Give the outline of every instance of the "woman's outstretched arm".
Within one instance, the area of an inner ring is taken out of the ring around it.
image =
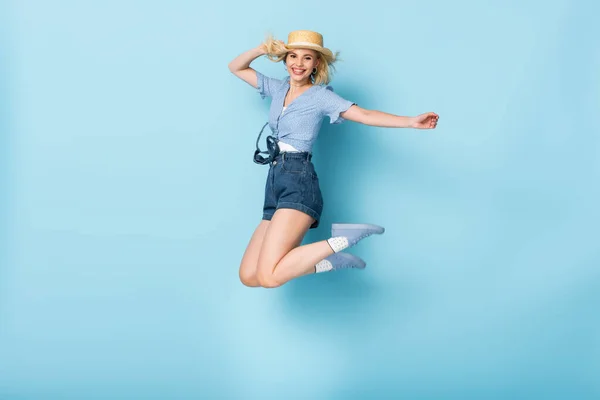
[[[235,75],[257,89],[257,78],[255,70],[249,67],[250,63],[262,55],[266,54],[266,50],[263,44],[259,46],[249,50],[241,54],[229,63],[229,70]]]
[[[347,111],[341,113],[340,116],[344,119],[372,126],[396,128],[434,129],[436,127],[439,117],[438,115],[432,112],[425,113],[414,117],[400,116],[375,110],[370,110],[364,109],[356,105],[352,105]]]

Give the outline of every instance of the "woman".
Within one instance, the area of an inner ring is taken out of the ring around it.
[[[255,162],[270,164],[265,191],[263,219],[254,232],[242,259],[239,273],[242,283],[248,286],[277,287],[292,279],[303,275],[345,268],[365,268],[365,262],[356,256],[341,252],[368,236],[385,232],[383,227],[367,224],[332,224],[332,238],[318,242],[300,246],[307,231],[319,225],[323,204],[318,178],[312,163],[312,147],[318,135],[322,121],[327,115],[333,125],[348,120],[372,126],[405,128],[432,129],[436,127],[439,116],[432,112],[413,117],[404,117],[373,110],[366,110],[334,93],[330,85],[330,69],[338,56],[323,46],[323,35],[310,31],[295,31],[288,34],[288,44],[270,37],[258,47],[247,51],[235,58],[228,66],[231,72],[258,90],[262,98],[272,97],[268,123],[274,135],[267,138],[270,143],[268,159],[261,157],[258,150],[255,154]],[[250,67],[250,62],[265,54],[274,62],[283,61],[289,75],[285,80],[269,78]]]

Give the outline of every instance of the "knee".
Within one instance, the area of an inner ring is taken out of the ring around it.
[[[243,285],[250,287],[257,287],[261,286],[257,278],[255,273],[251,273],[244,271],[246,270],[241,269],[239,275],[240,280]]]
[[[265,288],[276,288],[280,286],[281,286],[281,284],[275,280],[273,276],[271,275],[266,274],[262,273],[257,273],[257,280],[260,286],[264,287]]]

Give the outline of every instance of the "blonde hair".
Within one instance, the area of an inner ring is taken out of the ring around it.
[[[335,68],[334,63],[339,60],[338,56],[340,52],[336,52],[333,57],[328,57],[316,50],[312,49],[316,53],[319,60],[316,73],[310,75],[314,85],[325,85],[330,83]],[[285,60],[290,50],[281,41],[277,40],[270,34],[268,34],[263,44],[266,51],[267,58],[274,62],[286,61]]]

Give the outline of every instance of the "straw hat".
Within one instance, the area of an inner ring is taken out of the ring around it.
[[[288,42],[285,46],[290,49],[311,49],[319,52],[325,56],[330,60],[335,60],[335,57],[330,49],[323,47],[323,36],[316,32],[305,30],[299,30],[288,33]]]

